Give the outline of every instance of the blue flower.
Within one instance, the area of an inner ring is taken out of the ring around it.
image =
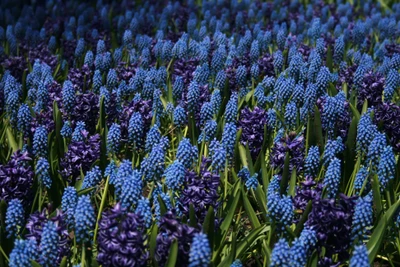
[[[49,221],[44,225],[40,243],[40,257],[39,262],[40,262],[42,266],[48,267],[57,266],[58,248],[57,249],[59,238],[59,236],[57,230],[57,226],[54,222],[50,221]]]
[[[212,153],[212,157],[211,155],[212,161],[211,165],[213,169],[213,170],[217,172],[217,173],[222,171],[225,169],[226,155],[226,151],[224,147],[223,147],[218,143],[216,147],[213,148]],[[211,151],[211,146],[210,149]]]
[[[33,139],[33,153],[38,157],[45,157],[47,156],[48,144],[48,134],[46,128],[42,127],[44,126],[40,126],[36,128]]]
[[[226,123],[235,123],[237,119],[238,109],[238,97],[236,93],[235,93],[233,94],[232,94],[226,106],[225,113],[224,115]]]
[[[19,107],[18,114],[18,120],[17,124],[18,130],[24,134],[25,136],[29,131],[29,129],[32,118],[30,109],[28,105],[24,104],[23,104]]]
[[[357,194],[359,194],[362,188],[365,181],[368,177],[369,173],[367,168],[363,166],[363,167],[360,168],[356,175],[354,183],[354,189]],[[364,192],[368,191],[369,183],[369,182],[367,179],[365,190],[364,188]],[[382,181],[381,184],[382,186]],[[385,178],[386,180],[386,177]]]
[[[247,70],[245,66],[241,65],[237,68],[236,73],[236,81],[240,88],[241,87],[246,87],[247,85]]]
[[[284,66],[284,60],[282,52],[279,50],[277,50],[273,55],[273,62],[275,73],[277,74],[281,73],[282,70]]]
[[[232,267],[243,267],[243,266],[242,262],[238,259],[237,259],[229,266]]]
[[[214,114],[213,110],[213,106],[211,102],[206,102],[202,105],[200,113],[200,117],[201,125],[204,125],[205,122],[212,119]]]
[[[16,237],[20,234],[20,230],[23,229],[25,218],[24,209],[22,203],[19,199],[13,199],[9,201],[8,206],[6,213],[5,223],[6,225],[7,238]]]
[[[331,75],[329,69],[326,67],[324,66],[319,70],[316,81],[317,91],[317,96],[319,96],[325,93],[328,86],[328,84],[331,79],[330,80]]]
[[[114,69],[110,69],[107,75],[107,77],[106,84],[108,89],[111,90],[118,86],[118,78],[117,73]]]
[[[85,49],[85,42],[84,38],[80,38],[77,42],[77,44],[75,50],[75,57],[78,58],[82,57]]]
[[[388,184],[389,180],[393,180],[394,178],[396,167],[396,160],[391,146],[386,146],[382,152],[380,154],[380,159],[378,167],[378,179],[380,183],[381,187],[381,191],[385,190]]]
[[[176,158],[182,162],[184,164],[185,168],[190,168],[194,162],[194,161],[197,157],[197,154],[193,153],[195,152],[194,146],[192,146],[189,139],[187,138],[183,138],[180,142],[177,149]]]
[[[217,131],[217,124],[215,120],[208,120],[205,124],[203,129],[200,135],[199,136],[198,141],[199,145],[204,139],[204,142],[208,142],[212,140],[215,136]]]
[[[200,96],[200,88],[199,84],[195,81],[192,81],[189,85],[188,89],[187,98],[188,103],[187,101],[188,110],[193,113],[195,113],[197,109],[198,105],[198,100]]]
[[[310,147],[306,158],[305,161],[305,173],[313,177],[316,177],[318,173],[320,164],[320,155],[319,150],[317,146],[314,146]]]
[[[221,95],[220,90],[216,89],[217,90],[214,90],[211,96],[211,104],[212,102],[213,111],[214,115],[217,115],[219,112],[222,101],[222,99]]]
[[[289,129],[294,129],[296,126],[297,113],[297,109],[296,104],[292,101],[286,105],[285,115],[284,113],[284,115],[286,127]]]
[[[102,76],[100,71],[99,70],[95,70],[93,77],[93,88],[94,92],[98,93],[100,89],[103,85]]]
[[[367,149],[377,133],[377,127],[372,122],[370,112],[365,112],[367,113],[362,114],[360,118],[359,122],[357,126],[357,135],[356,139],[357,151],[360,153],[366,153]]]
[[[370,266],[367,247],[363,244],[360,245],[356,246],[355,247],[352,254],[352,255],[350,259],[349,267],[365,267]]]
[[[234,151],[236,138],[236,127],[234,123],[226,123],[222,134],[222,141],[221,139],[222,144],[225,148],[227,152],[227,155],[229,159],[232,159],[234,155]]]
[[[225,88],[226,80],[226,75],[224,70],[220,70],[217,74],[215,78],[214,85],[215,88],[221,90],[223,90]]]
[[[361,197],[358,199],[354,209],[354,211],[352,223],[352,239],[353,241],[357,239],[361,242],[367,232],[372,226],[373,220],[373,215],[372,200],[371,198],[368,194],[367,196],[363,198]]]
[[[67,214],[67,221],[68,225],[73,225],[74,221],[74,214],[76,205],[78,200],[78,196],[77,192],[75,188],[71,186],[67,186],[69,187],[66,187],[62,196],[61,205],[62,211],[63,209],[64,214]]]
[[[47,159],[40,157],[37,162],[36,167],[36,172],[35,172],[39,179],[39,182],[49,189],[50,189],[52,182],[50,175],[50,165]]]
[[[334,63],[338,65],[343,59],[344,52],[345,48],[344,37],[342,34],[340,37],[335,40],[334,51],[333,57]]]
[[[335,157],[330,161],[330,162],[326,172],[323,184],[327,189],[327,194],[329,198],[335,198],[336,195],[339,189],[339,186],[341,178],[341,165],[340,160]]]
[[[173,115],[173,123],[176,127],[181,128],[182,128],[186,125],[187,121],[187,115],[185,110],[182,106],[178,105],[175,109]]]
[[[113,123],[110,128],[108,132],[107,139],[107,152],[112,154],[120,152],[119,151],[120,144],[121,138],[121,129],[119,124]]]
[[[381,155],[385,149],[386,143],[386,139],[385,134],[378,133],[375,137],[370,144],[368,148],[367,158],[367,162],[369,163],[373,166],[377,166],[379,162],[379,159]]]
[[[244,182],[245,182],[249,179],[250,179],[251,176],[249,170],[245,165],[238,173],[237,176],[239,178]]]
[[[78,121],[76,124],[76,126],[72,135],[72,141],[75,142],[82,142],[84,141],[87,134],[85,127],[86,127],[85,122],[81,121]]]
[[[62,99],[63,107],[66,111],[69,115],[72,111],[74,107],[75,103],[75,89],[71,81],[68,80],[64,82],[62,90]]]
[[[142,198],[138,200],[137,206],[135,212],[137,214],[141,216],[144,221],[146,228],[148,228],[151,226],[152,220],[152,216],[150,202],[148,198],[146,198],[142,197]]]
[[[84,65],[87,65],[88,67],[92,67],[94,63],[94,55],[92,51],[90,50],[88,50],[85,55],[84,61]]]
[[[208,239],[206,234],[202,233],[198,233],[193,237],[193,241],[190,248],[189,259],[189,267],[208,267],[211,260],[211,257],[212,253]]]
[[[167,167],[164,174],[165,178],[165,183],[169,189],[174,190],[179,190],[180,188],[183,184],[185,180],[185,167],[183,163],[179,160],[175,160],[172,164]]]
[[[83,184],[82,185],[82,189],[86,189],[92,187],[94,187],[98,185],[102,179],[102,173],[99,167],[100,166],[94,166],[91,170],[87,172],[84,178]]]
[[[121,194],[124,181],[128,177],[130,177],[133,173],[132,162],[128,160],[123,160],[120,164],[120,165],[115,176],[110,176],[110,184],[114,185],[116,193],[117,198],[119,199]]]
[[[258,175],[256,172],[253,176],[248,179],[245,183],[246,188],[249,190],[251,189],[256,190],[256,189],[258,185],[258,178],[257,180]]]
[[[328,166],[334,157],[335,157],[341,152],[344,150],[341,137],[339,137],[335,140],[328,140],[325,146],[323,157],[322,159],[325,166]]]
[[[10,257],[9,266],[12,267],[31,266],[31,260],[37,260],[38,256],[38,251],[37,244],[35,239],[21,240],[23,239],[16,239],[14,245],[14,247],[10,254]]]
[[[19,102],[19,94],[17,90],[14,90],[9,92],[7,97],[6,98],[6,108],[7,112],[10,117],[10,120],[13,125],[17,123],[18,108]],[[4,93],[6,97],[6,92],[4,92]]]
[[[134,169],[132,175],[125,178],[123,183],[121,197],[121,206],[124,208],[130,209],[137,204],[138,200],[139,200],[142,193],[142,175],[139,171],[135,170]]]
[[[75,223],[74,225],[76,242],[80,243],[89,241],[92,234],[91,232],[94,228],[96,219],[95,218],[95,212],[90,202],[90,196],[84,195],[79,197],[77,203],[76,208],[74,214]]]
[[[271,254],[271,258],[270,267],[278,267],[289,266],[290,260],[290,248],[288,242],[283,238],[281,238],[275,245],[273,249]]]

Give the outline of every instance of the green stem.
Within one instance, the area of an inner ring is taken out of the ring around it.
[[[85,246],[83,243],[82,248],[81,263],[81,267],[84,267],[85,266],[85,262],[86,252]]]
[[[39,193],[39,192],[37,189],[35,196],[31,210],[31,215],[34,211],[34,209]]]
[[[39,192],[39,205],[38,209],[40,213],[41,212],[41,208],[43,203],[42,200],[43,202],[42,193],[42,187],[39,183],[39,189],[40,187]]]
[[[1,245],[0,247],[0,251],[4,257],[7,261],[8,263],[9,261],[9,259],[3,249]]]
[[[105,186],[103,193],[101,202],[97,217],[95,229],[93,242],[95,245],[97,236],[99,225],[99,223],[102,211],[104,207],[107,194],[108,190],[109,182],[109,177],[108,175]]]

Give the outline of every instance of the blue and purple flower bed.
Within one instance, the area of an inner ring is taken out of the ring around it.
[[[400,4],[395,1],[312,1],[306,0],[262,2],[257,0],[151,1],[64,1],[58,0],[28,1],[2,0],[0,6],[0,266],[42,267],[151,266],[157,267],[322,266],[400,266]]]

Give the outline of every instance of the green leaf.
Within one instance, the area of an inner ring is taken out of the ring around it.
[[[378,177],[375,173],[373,176],[372,182],[373,198],[374,204],[376,208],[376,214],[379,216],[381,214],[382,210],[382,202],[381,198],[380,187]]]
[[[203,224],[203,232],[207,234],[211,249],[213,248],[214,234],[214,210],[212,206],[209,207],[209,208]]]
[[[165,214],[168,210],[163,200],[159,194],[158,196],[158,200],[160,207],[160,214],[161,216]]]
[[[65,255],[62,259],[61,264],[60,262],[60,267],[67,267],[67,258]]]
[[[349,102],[350,108],[353,114],[356,118],[358,121],[360,118],[360,114],[356,108],[355,109],[354,105],[351,105],[353,104]]]
[[[222,232],[226,232],[229,228],[231,224],[237,208],[238,208],[238,204],[240,199],[240,191],[236,194],[231,194],[231,201],[230,205],[227,205],[226,210],[228,210],[228,212],[225,217],[224,215],[224,220],[221,225],[221,228]],[[236,186],[238,186],[240,185],[240,181],[238,179],[238,183],[237,181]]]
[[[265,193],[262,189],[260,185],[258,185],[255,191],[255,195],[256,197],[259,210],[263,213],[262,219],[266,221],[267,219],[266,201],[266,197]]]
[[[41,265],[35,261],[33,260],[31,260],[31,263],[32,267],[41,267]]]
[[[286,192],[289,180],[289,176],[290,168],[289,170],[290,164],[290,156],[288,152],[286,152],[284,164],[284,167],[281,181],[280,186],[280,194],[284,194]]]
[[[253,227],[256,228],[260,226],[260,223],[249,200],[248,199],[247,195],[244,190],[243,185],[241,189],[242,193],[243,201],[243,205]]]
[[[311,212],[312,206],[312,201],[310,200],[307,205],[300,219],[300,220],[296,226],[295,232],[294,232],[296,236],[299,236],[304,226],[304,223],[307,221],[309,213]]]
[[[155,253],[156,245],[156,240],[158,232],[158,228],[157,224],[153,224],[150,237],[149,246],[150,259],[151,259],[154,266],[158,266],[158,265],[154,257]]]
[[[289,192],[288,192],[290,196],[294,197],[295,195],[296,184],[297,178],[296,170],[294,167],[291,174],[291,177],[289,187]]]
[[[17,151],[18,149],[18,145],[12,133],[10,128],[8,126],[6,131],[8,142],[10,146],[11,147],[13,152]]]
[[[172,242],[169,253],[169,256],[166,265],[168,267],[175,267],[176,265],[178,253],[178,243],[176,239]]]
[[[381,218],[378,223],[372,234],[368,243],[367,242],[367,247],[368,251],[370,264],[372,264],[373,263],[380,248],[382,242],[385,236],[385,234],[389,222],[392,222],[392,218],[396,212],[399,206],[400,202],[400,200],[399,200],[394,204],[393,204]]]

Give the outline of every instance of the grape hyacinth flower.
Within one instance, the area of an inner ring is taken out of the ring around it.
[[[129,210],[131,209],[131,207],[136,205],[142,193],[142,176],[140,172],[136,170],[133,170],[132,174],[124,179],[122,188],[121,197],[121,206]]]
[[[366,245],[362,244],[361,245],[355,246],[354,250],[350,259],[349,267],[365,267],[370,266],[368,255],[368,251]]]
[[[363,192],[368,192],[370,187],[370,183],[368,179],[369,175],[368,169],[366,167],[362,166],[357,173],[355,178],[354,185],[354,189],[357,194],[359,194],[365,182],[366,182],[366,185]],[[385,184],[381,182],[381,185],[383,188],[382,184]],[[379,180],[379,175],[378,178]],[[385,178],[386,180],[386,177]]]
[[[142,197],[142,198],[138,200],[138,203],[135,212],[137,214],[142,218],[147,229],[150,227],[153,219],[152,220],[152,215],[150,203],[149,199],[147,198]]]
[[[38,176],[40,184],[44,185],[46,188],[50,189],[52,182],[50,175],[50,165],[47,159],[40,157],[37,162],[36,166],[36,170],[35,174]]]
[[[38,157],[45,157],[47,156],[48,148],[48,139],[47,135],[48,135],[46,128],[42,126],[40,126],[36,128],[33,139],[33,153]]]
[[[208,239],[206,234],[202,233],[199,233],[194,235],[192,243],[190,248],[189,259],[189,267],[205,267],[209,266],[209,262],[211,261],[211,256],[212,252],[209,243]]]
[[[172,164],[167,167],[164,174],[165,178],[165,182],[168,188],[175,191],[175,190],[179,190],[183,184],[185,179],[185,167],[183,163],[179,160],[177,158]]]
[[[32,119],[31,112],[29,106],[25,104],[21,104],[18,111],[18,120],[17,124],[18,130],[24,134],[24,135],[28,134],[30,125]]]
[[[395,175],[396,163],[395,154],[394,156],[393,150],[391,146],[386,146],[383,151],[380,155],[379,165],[378,166],[378,178],[380,185],[381,191],[384,191],[387,187],[389,181],[394,179]]]
[[[107,135],[107,152],[113,154],[115,154],[119,152],[121,137],[121,129],[119,124],[113,123],[110,128]]]
[[[365,198],[361,197],[357,200],[354,210],[352,225],[352,241],[358,240],[358,242],[362,242],[365,237],[364,236],[373,225],[373,213],[372,200],[368,194]]]
[[[237,259],[229,266],[232,267],[243,267],[243,266],[242,262],[238,259]]]
[[[10,254],[9,266],[11,267],[30,266],[31,266],[31,260],[37,260],[38,256],[37,244],[35,240],[31,240],[29,239],[25,240],[21,239],[16,239],[14,245],[14,247]]]
[[[71,137],[73,132],[71,126],[70,122],[68,121],[64,121],[63,126],[60,132],[61,136],[64,138],[69,138]]]
[[[59,238],[57,231],[57,227],[55,223],[51,221],[49,221],[44,225],[41,240],[41,241],[39,249],[40,253],[40,257],[39,262],[40,262],[42,266],[48,266],[48,267],[57,265],[57,261],[58,251],[57,249]]]
[[[372,141],[368,147],[367,160],[367,162],[373,166],[373,167],[378,165],[379,163],[379,159],[384,150],[386,146],[386,138],[385,134],[378,133]]]
[[[305,173],[313,177],[316,177],[318,173],[320,164],[320,155],[319,150],[317,146],[313,146],[309,148],[308,154],[305,160]]]
[[[75,222],[74,223],[75,235],[77,242],[88,242],[91,235],[91,230],[94,229],[96,219],[95,218],[95,212],[90,202],[90,197],[85,195],[79,197],[77,203],[74,215]]]
[[[339,186],[341,177],[341,169],[340,160],[335,157],[330,162],[327,169],[323,183],[325,185],[323,186],[327,188],[327,194],[329,198],[334,198],[339,190]]]
[[[75,89],[72,83],[72,82],[67,80],[67,81],[64,82],[62,90],[62,95],[63,107],[67,113],[68,114],[70,114],[72,111],[75,104]]]
[[[91,170],[87,172],[84,178],[84,180],[82,184],[82,188],[80,189],[85,189],[97,186],[100,182],[102,179],[102,173],[99,167],[100,166],[94,166]]]
[[[173,123],[176,127],[181,128],[182,128],[186,125],[187,121],[187,117],[185,109],[181,106],[179,105],[174,109],[173,116]]]
[[[258,185],[258,179],[257,181],[258,174],[256,173],[248,179],[245,183],[246,188],[249,190],[251,189],[256,190],[256,189]]]
[[[189,139],[187,138],[183,138],[180,142],[177,149],[176,158],[182,162],[183,164],[187,169],[191,167],[197,157],[195,146],[192,146]]]
[[[85,128],[86,126],[85,122],[81,121],[78,121],[72,135],[72,141],[75,142],[82,142],[84,141],[87,134],[87,132]]]
[[[273,267],[289,266],[290,260],[290,250],[288,242],[285,239],[281,238],[275,245],[272,251],[271,255],[271,259],[270,266]]]
[[[75,188],[71,186],[67,186],[69,187],[66,187],[62,196],[61,205],[61,207],[63,211],[67,216],[67,221],[68,225],[72,226],[74,222],[74,214],[76,205],[78,200],[78,196],[77,192]]]
[[[128,138],[131,143],[135,149],[142,149],[144,145],[144,133],[143,135],[144,127],[144,123],[142,117],[142,115],[138,112],[134,112],[131,116],[130,121],[129,119],[128,134]]]
[[[8,203],[8,207],[6,212],[5,221],[7,236],[7,238],[16,237],[18,236],[20,232],[24,225],[25,220],[24,209],[22,203],[19,199],[13,199]]]

